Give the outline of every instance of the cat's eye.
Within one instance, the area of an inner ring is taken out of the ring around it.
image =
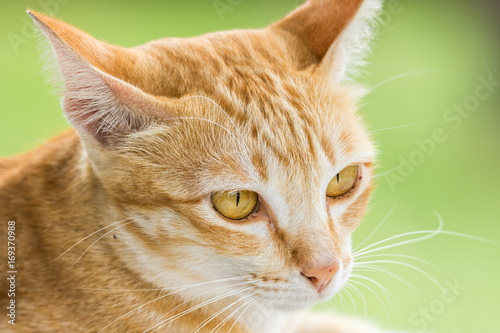
[[[332,179],[328,185],[326,194],[330,197],[338,197],[343,195],[349,192],[355,185],[358,174],[358,165],[352,165],[345,168],[341,171]]]
[[[217,192],[212,194],[211,198],[214,208],[222,215],[233,220],[240,220],[247,217],[255,211],[258,203],[258,196],[255,192],[243,190],[241,191],[231,191]]]

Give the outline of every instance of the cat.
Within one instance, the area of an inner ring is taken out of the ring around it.
[[[383,330],[355,320],[304,311],[307,307],[332,297],[345,285],[352,268],[351,235],[362,219],[370,196],[375,149],[356,110],[363,91],[352,79],[369,47],[373,27],[382,4],[379,0],[308,0],[284,18],[263,29],[218,32],[188,39],[166,38],[128,49],[104,43],[61,21],[32,11],[27,11],[51,46],[62,86],[62,109],[73,129],[22,156],[0,159],[0,202],[2,263],[7,263],[7,229],[15,236],[15,287],[15,327],[1,319],[1,332],[170,332],[375,333]],[[2,292],[1,307],[8,307],[12,298]],[[9,290],[10,282],[3,275],[1,290]]]

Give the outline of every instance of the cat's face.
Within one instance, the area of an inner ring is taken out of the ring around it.
[[[51,28],[49,35],[61,63],[72,61],[71,71],[62,68],[66,86],[64,105],[67,116],[79,131],[95,174],[103,188],[103,199],[111,217],[131,221],[116,231],[116,239],[110,242],[127,265],[159,288],[204,283],[217,280],[278,309],[292,309],[304,307],[331,296],[343,286],[351,270],[351,235],[365,211],[371,188],[374,151],[365,130],[355,113],[360,94],[354,87],[339,85],[339,68],[325,63],[328,56],[333,61],[332,48],[325,49],[322,62],[316,54],[321,48],[309,52],[302,42],[280,28],[212,34],[195,39],[157,41],[130,51],[119,51],[112,65],[102,63],[102,59],[87,59],[86,52],[60,34],[67,33],[42,17],[37,17],[43,29]],[[214,200],[227,192],[234,194],[221,199],[231,206],[234,195],[250,206],[247,211],[233,217]],[[329,187],[349,166],[356,171],[345,191],[338,195],[327,195]],[[64,49],[69,44],[91,64],[82,66]],[[74,93],[67,91],[83,80],[89,81]],[[120,105],[110,105],[105,94],[112,94]],[[112,120],[118,123],[127,118],[123,126],[97,123]],[[217,294],[217,283],[203,287]],[[101,116],[111,109],[120,115]],[[70,114],[82,109],[87,110],[77,117]],[[81,77],[65,78],[75,72]],[[96,48],[94,40],[85,42]],[[102,53],[114,55],[114,49]],[[148,120],[144,121],[141,113],[147,114]],[[86,77],[86,70],[95,71]],[[126,56],[134,61],[122,61]]]
[[[167,125],[158,125],[127,140],[111,155],[107,154],[100,175],[110,195],[124,213],[123,217],[136,216],[138,223],[125,226],[117,232],[127,249],[125,253],[134,253],[139,261],[146,261],[150,264],[139,269],[159,286],[171,285],[171,273],[178,275],[185,284],[245,276],[251,285],[257,286],[264,299],[278,298],[280,306],[295,307],[309,305],[313,302],[331,296],[343,286],[351,267],[351,233],[358,224],[365,210],[371,186],[371,165],[373,161],[373,151],[364,131],[352,111],[353,102],[348,91],[340,88],[329,97],[319,94],[316,84],[297,79],[301,86],[294,86],[305,95],[280,95],[270,86],[258,88],[259,99],[246,106],[232,96],[234,103],[217,105],[205,99],[191,98],[185,100],[184,118],[173,120]],[[234,190],[252,191],[258,195],[258,204],[249,216],[238,220],[227,218],[217,211],[212,201],[213,193]],[[327,186],[342,169],[354,164],[359,168],[354,187],[343,196],[332,198],[327,196]],[[338,272],[325,290],[320,293],[301,272],[309,268],[327,268],[333,264],[339,264]],[[282,85],[291,83],[286,78]]]

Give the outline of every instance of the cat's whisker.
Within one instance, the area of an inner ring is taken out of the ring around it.
[[[425,230],[409,232],[398,235],[393,236],[377,242],[370,245],[354,253],[353,255],[354,259],[363,255],[387,249],[409,244],[418,242],[429,239],[441,234],[455,236],[474,240],[484,242],[495,244],[497,244],[490,240],[483,238],[457,232],[443,230],[444,223],[442,218],[439,214],[435,212],[435,214],[439,221],[439,225],[437,229],[433,230]],[[398,242],[397,243],[379,247],[374,249],[370,249],[376,246],[393,240],[405,237],[416,235],[422,235],[422,234],[426,236],[418,237],[409,240]]]
[[[375,176],[374,174],[374,179],[377,179],[387,176],[387,175],[392,173],[398,170],[398,167],[394,167],[394,168],[388,170],[384,172],[376,174]]]
[[[179,290],[183,290],[191,288],[220,282],[224,282],[243,279],[253,277],[250,275],[246,275],[246,276],[227,278],[200,283],[189,285],[180,286],[174,287],[169,287],[153,289],[112,289],[90,288],[74,288],[80,290],[101,291],[118,292],[135,292],[158,291],[167,291],[179,289]]]
[[[339,295],[339,299],[341,307],[342,314],[343,313],[345,313],[344,300],[345,302],[344,297],[344,295],[342,294],[344,291],[345,290],[341,289],[338,294]]]
[[[213,329],[209,332],[212,333],[218,333],[223,326],[232,318],[235,313],[243,307],[247,305],[251,300],[245,302],[235,310],[231,313],[220,323]],[[234,306],[237,303],[249,297],[251,297],[256,293],[252,293],[252,294],[246,296],[232,303],[230,307]],[[234,325],[231,326],[231,327],[231,330],[233,326],[234,328]],[[235,322],[234,324],[237,322],[235,320]]]
[[[115,222],[96,231],[83,238],[74,244],[56,258],[53,260],[55,261],[62,257],[64,255],[76,246],[87,239],[101,231],[119,223],[124,222],[129,219],[131,219],[131,217]]]
[[[262,308],[262,304],[259,302],[257,305],[257,307],[254,311],[248,322],[250,326],[253,322],[253,318],[254,320],[255,314],[259,311],[261,311],[261,313],[265,313],[269,307],[272,301],[274,301],[276,298],[274,295],[271,301],[267,301],[267,304],[263,310]],[[245,329],[244,333],[246,333],[248,330],[249,326],[248,325]]]
[[[372,130],[371,129],[370,133],[374,133],[388,130],[399,129],[405,128],[413,126],[414,126],[418,123],[413,123],[404,125],[389,127],[380,129]]]
[[[230,308],[235,304],[243,299],[247,298],[245,297],[240,299],[239,299],[231,304],[226,306],[223,308],[217,311],[208,318],[206,319],[195,328],[196,329],[191,332],[193,333],[197,333],[211,321],[222,313],[229,309]],[[248,296],[251,296],[255,294],[256,293],[253,293]]]
[[[238,127],[234,121],[224,109],[214,100],[206,96],[200,95],[193,95],[188,97],[189,98],[200,98],[208,101],[214,104],[229,120],[233,125],[235,129],[238,133],[240,137],[240,138],[244,139],[243,138],[241,134],[240,127]],[[245,142],[245,146],[246,144],[245,140],[243,140]]]
[[[352,295],[347,289],[348,288],[352,288],[352,286],[347,280],[346,285],[347,287],[343,289],[345,293],[346,293],[349,298],[350,302],[351,300],[352,307],[354,312],[357,312],[357,307],[355,303],[355,301]]]
[[[353,255],[354,259],[367,254],[381,251],[383,250],[401,246],[426,240],[434,237],[438,235],[448,235],[460,237],[492,244],[497,244],[490,240],[483,238],[461,233],[457,232],[442,230],[423,230],[421,231],[417,231],[405,233],[398,235],[390,237],[379,242],[373,244],[364,249],[359,251]],[[410,236],[415,235],[422,235],[422,234],[427,236],[419,237],[408,240],[369,250],[367,249],[379,244],[380,244],[396,239]]]
[[[370,278],[357,274],[352,274],[351,277],[361,279],[372,283],[378,287],[380,288],[380,289],[384,294],[387,299],[388,302],[391,309],[392,312],[393,310],[393,306],[392,302],[391,297],[396,300],[396,299],[392,293],[386,288],[382,285],[376,281]],[[365,287],[371,290],[379,299],[386,310],[387,310],[384,303],[371,287],[370,289],[366,284]],[[351,281],[355,282],[360,283],[363,285],[365,285],[359,281],[353,280]]]
[[[440,290],[444,290],[443,286],[434,278],[431,275],[420,268],[411,264],[406,263],[404,262],[389,260],[375,260],[377,261],[373,261],[361,262],[357,263],[354,265],[362,266],[367,264],[380,263],[384,263],[395,264],[405,266],[413,269],[419,272],[425,276],[437,286]]]
[[[387,254],[383,253],[385,254],[375,254],[363,255],[355,258],[358,259],[362,259],[378,257],[397,257],[415,260],[416,261],[421,262],[430,266],[434,268],[439,269],[439,267],[435,265],[428,261],[421,259],[417,257],[407,255],[397,254]]]
[[[367,304],[364,296],[359,290],[357,287],[350,283],[350,281],[347,281],[346,284],[348,284],[360,297],[362,301],[364,309],[364,316],[366,320],[367,314]]]
[[[353,252],[356,253],[356,250],[368,241],[381,227],[389,217],[395,209],[397,207],[397,203],[393,205],[393,206],[390,210],[378,225],[370,234],[369,236],[364,239],[361,243],[354,248]]]
[[[365,96],[370,94],[371,93],[377,88],[383,85],[396,80],[409,77],[421,75],[426,74],[436,73],[438,70],[434,69],[429,69],[427,70],[419,70],[396,75],[390,78],[384,80],[372,87],[366,92]]]
[[[376,252],[373,250],[368,250],[380,244],[382,244],[392,240],[417,234],[424,234],[427,236],[420,237],[390,245],[380,247],[374,250],[380,250],[394,247],[416,242],[425,240],[433,237],[443,230],[444,224],[443,220],[438,216],[439,225],[436,230],[430,230],[417,231],[409,232],[387,238],[383,240],[379,241],[367,246],[364,248],[355,252],[352,256],[355,258],[367,253]]]
[[[143,332],[147,332],[147,331],[152,329],[160,324],[162,319],[170,314],[171,312],[185,304],[190,302],[196,298],[197,298],[208,293],[210,293],[217,290],[240,285],[245,284],[248,282],[243,282],[245,283],[241,283],[225,286],[211,290],[210,290],[199,295],[193,297],[189,299],[178,305],[162,316],[157,320],[157,323],[152,326],[145,331]],[[231,294],[230,297],[232,292],[232,291],[227,294]]]
[[[163,298],[167,297],[180,291],[186,290],[191,288],[194,286],[188,286],[183,289],[177,290],[166,294],[145,303],[131,310],[117,318],[108,324],[100,330],[98,331],[101,332],[114,323],[130,314],[147,305],[157,301]],[[199,295],[200,296],[209,292],[212,292],[220,289],[237,286],[240,285],[247,283],[246,281],[244,282],[240,282],[233,284],[231,284],[211,290]],[[175,310],[177,307],[171,310],[171,311]],[[221,281],[216,281],[212,283],[219,282]],[[239,278],[235,278],[233,279],[237,279]],[[205,283],[203,284],[207,284],[209,283]]]
[[[221,128],[229,134],[234,139],[235,139],[238,144],[243,147],[243,146],[247,147],[245,143],[244,143],[233,134],[229,129],[222,125],[216,122],[209,119],[198,117],[193,117],[189,116],[191,117],[178,117],[168,118],[171,120],[195,120],[208,122]]]
[[[417,293],[421,293],[420,290],[410,283],[393,273],[389,270],[375,265],[365,265],[367,266],[362,266],[354,267],[353,271],[371,271],[380,272],[388,275],[396,279],[412,289]]]
[[[177,308],[191,301],[196,298],[200,297],[202,295],[206,294],[206,292],[200,295],[193,297],[187,301],[184,302],[173,309],[164,315],[160,317],[154,325],[149,328],[145,332],[154,328],[156,328],[151,332],[155,332],[162,327],[169,324],[182,316],[200,308],[204,306],[220,300],[224,298],[232,296],[237,294],[243,291],[250,289],[250,288],[240,288],[235,291],[231,291],[221,295],[216,296],[208,300],[194,306],[178,314],[166,319],[162,321],[161,320]]]
[[[245,139],[241,133],[241,128],[237,126],[235,122],[234,121],[224,109],[214,100],[206,96],[200,95],[194,95],[187,97],[190,98],[200,98],[208,101],[214,104],[227,118],[232,124],[241,140],[242,141],[238,141],[241,146],[242,142],[243,144],[248,151],[250,151],[250,150]]]
[[[351,280],[352,282],[360,285],[367,289],[374,294],[381,304],[383,308],[386,315],[387,320],[388,318],[388,311],[384,301],[382,299],[374,290],[365,284],[359,281],[353,280]],[[392,305],[391,303],[391,307],[392,309]]]
[[[246,303],[248,304],[247,306],[237,318],[233,324],[230,328],[228,332],[229,333],[231,332],[233,328],[238,322],[246,311],[250,308],[257,297],[258,296],[255,297]]]
[[[127,225],[133,223],[137,221],[133,220],[118,226],[114,228],[102,235],[90,245],[86,248],[84,252],[73,262],[73,265],[75,265],[91,248],[98,242],[103,238],[108,235],[114,231]]]
[[[238,300],[220,309],[200,323],[191,333],[197,333],[211,321],[222,313],[226,311],[230,308],[235,304],[241,300],[242,299],[238,299]]]
[[[211,299],[203,302],[199,304],[181,312],[180,313],[160,322],[155,324],[151,327],[144,331],[143,333],[150,331],[153,333],[157,331],[163,327],[180,318],[185,315],[201,308],[205,306],[228,297],[232,296],[250,289],[253,287],[248,287],[246,288],[240,288],[235,291],[232,291],[225,294],[214,297]],[[167,314],[172,312],[172,310],[167,313]],[[162,318],[166,316],[165,314]]]
[[[396,299],[392,293],[386,288],[382,285],[376,281],[370,278],[366,277],[362,275],[356,274],[352,274],[351,277],[356,278],[362,279],[366,281],[368,281],[374,284],[380,288],[383,292],[389,302],[391,302],[391,297],[395,299]]]

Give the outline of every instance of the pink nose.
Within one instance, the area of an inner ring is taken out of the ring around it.
[[[301,275],[308,279],[320,294],[327,286],[339,269],[339,264],[335,262],[329,265],[320,267],[316,266],[309,266],[301,271]]]

